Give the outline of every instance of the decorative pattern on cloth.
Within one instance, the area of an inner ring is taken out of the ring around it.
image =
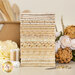
[[[21,18],[20,33],[20,39],[21,45],[20,43],[21,51],[21,66],[33,66],[31,67],[36,66],[40,66],[51,67],[55,67],[55,15],[53,14],[29,14],[23,13],[21,14]]]

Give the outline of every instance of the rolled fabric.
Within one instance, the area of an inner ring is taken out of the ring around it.
[[[18,49],[16,49],[16,61],[19,61],[20,55],[20,50]]]
[[[19,61],[19,49],[11,49],[10,52],[10,61]]]
[[[16,51],[14,50],[10,50],[10,61],[16,61]]]

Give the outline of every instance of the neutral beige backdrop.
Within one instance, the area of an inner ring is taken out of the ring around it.
[[[59,32],[61,29],[61,23],[60,19],[61,21],[61,16],[63,16],[65,26],[73,24],[75,25],[75,0],[9,0],[12,6],[13,3],[19,4],[18,5],[20,8],[21,12],[24,10],[28,10],[26,9],[31,10],[32,13],[55,13],[56,15],[56,24],[58,27]]]

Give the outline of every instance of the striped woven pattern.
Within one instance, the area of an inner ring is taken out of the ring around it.
[[[38,67],[36,66],[40,67],[39,66],[43,67],[41,66],[48,67],[55,67],[55,15],[53,14],[27,14],[23,13],[21,14],[21,18],[20,33],[20,39],[21,45],[20,43],[21,51],[21,66],[30,66],[34,67],[32,66]]]

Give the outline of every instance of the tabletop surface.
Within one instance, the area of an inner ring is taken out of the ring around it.
[[[66,64],[72,68],[70,69],[65,69],[67,68],[61,69],[48,69],[48,67],[26,67],[14,68],[12,72],[8,73],[2,71],[2,69],[0,69],[0,75],[75,75],[75,62],[71,62],[68,64]],[[62,65],[60,64],[55,64],[58,65]],[[64,65],[66,65],[65,63]]]

